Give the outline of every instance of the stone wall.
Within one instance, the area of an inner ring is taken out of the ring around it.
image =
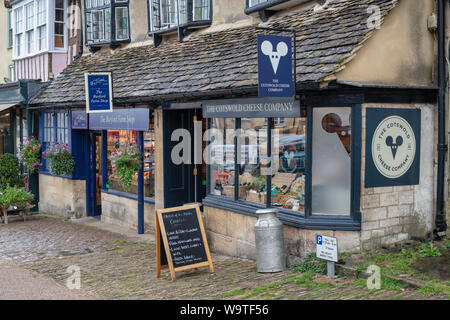
[[[209,246],[213,252],[230,256],[254,260],[256,259],[256,251],[254,227],[257,218],[220,209],[204,206],[205,224]],[[326,231],[306,230],[284,225],[283,229],[284,239],[288,265],[294,264],[316,250],[315,243],[316,234],[337,237],[339,244],[339,252],[352,252],[360,250],[360,239],[358,231]]]
[[[73,212],[81,216],[86,216],[86,184],[85,180],[75,180],[43,174],[39,174],[39,193],[40,197],[39,208],[40,212],[62,216],[67,216]]]
[[[434,171],[435,137],[436,133],[434,127],[436,106],[428,105],[371,104],[363,106],[363,125],[361,197],[362,226],[361,239],[363,249],[370,249],[380,245],[400,242],[415,237],[424,239],[430,237],[433,226],[434,209],[433,205],[435,177]],[[366,146],[365,135],[366,107],[383,108],[420,108],[422,112],[421,139],[421,160],[420,184],[415,186],[386,187],[382,188],[364,188],[365,158],[365,150]]]
[[[132,229],[137,231],[138,227],[138,204],[137,200],[127,198],[107,193],[102,193],[102,214],[101,218],[103,222],[110,223]],[[148,203],[144,203],[144,227],[145,233],[155,233],[155,205]]]

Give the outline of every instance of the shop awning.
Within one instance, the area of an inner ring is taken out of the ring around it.
[[[12,103],[8,104],[0,104],[0,112],[1,112],[17,105],[19,103]]]

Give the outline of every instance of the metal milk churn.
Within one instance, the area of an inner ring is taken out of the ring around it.
[[[272,208],[268,209],[263,209],[256,212],[258,215],[258,219],[254,227],[255,231],[256,251],[256,255],[257,271],[262,273],[279,272],[285,270],[286,266],[286,260],[284,248],[283,229],[283,225],[277,217],[276,215],[279,210]]]

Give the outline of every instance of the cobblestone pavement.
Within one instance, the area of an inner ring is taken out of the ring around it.
[[[119,235],[55,218],[36,219],[23,223],[12,223],[7,226],[0,226],[0,257],[7,257],[21,262],[22,267],[51,278],[64,285],[68,276],[66,271],[69,266],[80,266],[82,293],[101,299],[284,299],[431,299],[446,298],[441,296],[420,296],[414,289],[368,291],[361,283],[352,279],[338,279],[332,282],[325,278],[312,278],[305,274],[295,273],[289,270],[281,273],[271,274],[258,274],[254,262],[212,255],[215,271],[212,275],[207,268],[177,273],[177,281],[171,281],[169,271],[163,270],[161,279],[156,278],[155,244],[146,242],[132,242]],[[88,247],[91,251],[80,252]],[[67,255],[68,250],[74,254]]]
[[[113,241],[119,239],[124,239],[123,236],[89,227],[81,227],[57,217],[39,215],[28,218],[25,222],[19,219],[12,219],[8,225],[0,224],[0,258],[23,262],[55,257],[81,254],[110,247],[114,245]]]

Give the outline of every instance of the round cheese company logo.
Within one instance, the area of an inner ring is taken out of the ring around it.
[[[404,118],[397,116],[392,116],[383,120],[378,126],[374,133],[372,144],[372,155],[374,163],[379,172],[384,176],[391,179],[395,179],[404,175],[410,168],[414,161],[416,150],[416,140],[414,132],[409,123]]]

